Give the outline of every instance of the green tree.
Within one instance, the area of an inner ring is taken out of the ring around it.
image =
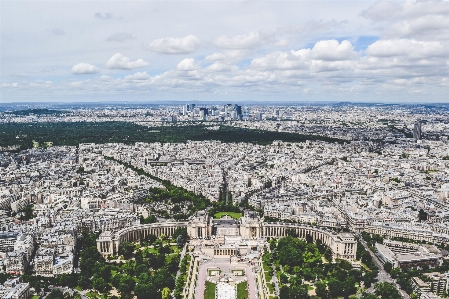
[[[120,283],[119,281],[118,289],[123,297],[124,294],[130,294],[130,292],[134,289],[135,283],[134,279],[131,276],[127,275],[122,275],[120,278]]]
[[[142,241],[142,244],[144,244],[144,246],[152,245],[157,239],[157,237],[156,236],[152,234],[148,234]]]
[[[319,281],[315,283],[316,290],[315,288],[316,295],[322,299],[327,299],[329,296],[329,292],[328,292],[326,283],[322,281]]]
[[[125,256],[123,257],[127,259],[131,258],[132,254],[134,250],[134,246],[132,243],[128,242],[122,242],[119,247],[119,254]]]
[[[171,290],[167,287],[166,287],[162,289],[161,294],[162,295],[162,299],[169,299],[170,297]]]
[[[140,264],[136,263],[135,273],[137,276],[143,273],[148,273],[148,266],[144,264]]]
[[[102,278],[101,277],[97,278],[94,278],[92,284],[95,289],[101,293],[104,293],[110,290],[111,289],[109,284],[105,282],[106,281]]]
[[[309,299],[310,297],[308,294],[308,289],[307,285],[296,285],[290,288],[290,298],[293,299]]]
[[[146,284],[140,284],[136,285],[135,290],[135,295],[136,295],[138,299],[148,299],[161,298],[161,295],[154,286],[150,283]]]
[[[140,217],[140,224],[147,224],[154,223],[158,222],[157,217],[153,215],[149,215],[147,218],[143,218],[143,216]]]
[[[71,274],[63,274],[58,276],[58,284],[62,286],[66,286],[70,288],[74,288],[77,284],[77,278],[75,275]]]
[[[342,289],[341,283],[340,281],[334,278],[331,278],[328,282],[329,296],[332,298],[336,298],[342,295],[343,287]]]
[[[288,286],[284,285],[280,288],[279,298],[282,299],[291,299],[290,292],[290,288]]]
[[[333,261],[333,257],[332,253],[330,249],[326,249],[325,253],[324,254],[325,259],[330,263]]]
[[[91,280],[84,275],[84,273],[82,273],[78,278],[77,285],[84,289],[88,289],[89,288],[91,284]]]
[[[354,277],[348,276],[342,284],[343,290],[343,294],[346,298],[347,297],[352,294],[355,294],[357,291],[355,284],[356,284]]]
[[[64,299],[64,295],[62,291],[59,289],[53,289],[50,293],[46,298],[51,299]]]
[[[364,273],[363,277],[363,281],[366,287],[370,287],[373,281],[377,276],[377,272],[375,271],[368,271]]]
[[[388,273],[391,273],[392,267],[391,263],[387,262],[383,265],[384,270]]]
[[[381,297],[381,298],[396,299],[400,299],[401,297],[398,291],[391,283],[385,282],[379,282],[374,285],[375,293],[377,295]]]
[[[288,283],[289,278],[288,277],[285,273],[281,273],[280,278],[281,283],[284,284]]]

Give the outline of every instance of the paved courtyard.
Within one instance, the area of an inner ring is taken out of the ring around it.
[[[229,259],[213,259],[200,263],[196,289],[194,299],[204,299],[205,282],[208,274],[208,268],[218,268],[224,272],[230,272],[236,268],[242,269],[241,268],[245,269],[249,292],[248,293],[248,299],[257,299],[257,293],[255,277],[254,272],[254,267],[247,264],[231,264]]]

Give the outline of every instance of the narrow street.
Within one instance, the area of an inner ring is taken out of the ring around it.
[[[379,261],[378,257],[372,252],[360,234],[356,233],[355,234],[359,239],[360,243],[364,246],[365,250],[369,252],[374,262],[378,268],[378,272],[377,281],[380,282],[388,282],[394,285],[398,290],[403,299],[410,299],[410,296],[404,291],[403,291],[393,278],[392,278],[390,274],[386,272],[383,268],[383,264]],[[373,293],[374,289],[372,285],[371,287],[367,289],[367,291]]]

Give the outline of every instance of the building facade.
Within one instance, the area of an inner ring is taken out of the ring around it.
[[[309,225],[286,223],[264,223],[256,213],[252,212],[247,212],[243,217],[238,220],[234,220],[229,217],[215,220],[208,216],[206,212],[201,211],[196,213],[188,222],[174,222],[156,223],[129,227],[116,232],[106,231],[101,234],[97,240],[97,248],[100,253],[105,256],[118,254],[118,249],[121,242],[138,242],[150,234],[158,236],[164,235],[171,236],[177,228],[186,228],[188,235],[191,239],[201,239],[213,237],[226,237],[239,236],[243,239],[250,240],[274,238],[284,237],[293,231],[300,239],[309,239],[315,242],[318,238],[331,249],[335,258],[352,259],[356,259],[357,242],[353,235],[349,233],[338,233],[327,229]]]

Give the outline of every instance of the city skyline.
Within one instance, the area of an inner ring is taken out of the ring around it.
[[[182,105],[56,104],[50,105],[0,104],[0,265],[0,295],[4,298],[31,299],[93,299],[97,298],[146,299],[335,299],[339,298],[362,299],[443,299],[449,291],[449,128],[447,105],[386,105],[341,103],[332,105],[243,105],[236,103],[204,105],[192,102]]]
[[[152,102],[186,101],[273,102],[307,102],[324,101],[436,103],[445,102],[449,81],[448,71],[449,1],[344,1],[254,2],[250,1],[176,2],[83,2],[79,1],[49,2],[2,1],[1,19],[0,90],[0,103],[27,102],[103,102],[107,101]]]

